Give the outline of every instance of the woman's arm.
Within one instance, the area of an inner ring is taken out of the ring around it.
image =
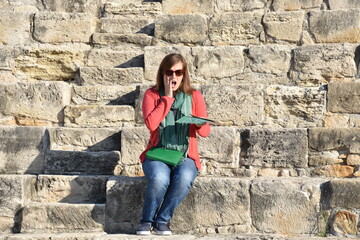
[[[201,93],[197,91],[194,91],[193,94],[193,99],[195,106],[195,113],[193,113],[194,116],[199,117],[207,118],[208,117],[207,114],[205,101]],[[198,134],[203,137],[207,137],[210,133],[210,126],[207,122],[205,125],[198,127],[199,126],[196,127],[197,131]]]

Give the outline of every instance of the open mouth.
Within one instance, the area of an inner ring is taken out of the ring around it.
[[[175,87],[176,85],[176,80],[172,80],[171,83],[172,87]]]

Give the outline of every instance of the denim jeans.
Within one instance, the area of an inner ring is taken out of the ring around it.
[[[176,208],[184,199],[191,188],[198,172],[194,161],[187,157],[182,163],[175,168],[159,161],[153,161],[146,158],[142,165],[145,176],[147,180],[147,185],[144,197],[144,205],[141,223],[147,223],[168,223],[172,217]]]

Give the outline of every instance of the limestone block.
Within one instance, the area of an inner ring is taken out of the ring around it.
[[[349,154],[347,158],[347,165],[355,166],[356,165],[360,165],[360,155],[354,154]]]
[[[25,44],[30,42],[31,35],[30,31],[30,27],[31,19],[33,15],[29,13],[23,12],[0,11],[0,44],[8,45],[12,45]]]
[[[356,68],[354,60],[354,56],[355,48],[347,44],[340,45],[332,44],[318,44],[316,45],[312,45],[304,46],[294,49],[294,69],[291,73],[291,78],[299,84],[297,85],[308,86],[319,86],[320,84],[325,82],[347,78],[353,78],[356,73]]]
[[[71,100],[73,104],[80,105],[100,104],[109,105],[134,105],[135,101],[139,95],[139,91],[136,86],[98,86],[74,86],[73,89],[72,99]]]
[[[75,77],[76,83],[80,85],[120,85],[124,86],[131,84],[140,84],[143,82],[144,78],[143,68],[106,68],[84,67],[80,67]]]
[[[308,146],[307,132],[306,129],[252,129],[250,130],[243,130],[241,133],[241,142],[240,165],[282,168],[293,167],[307,167],[308,159],[307,160]]]
[[[349,115],[339,114],[335,114],[328,112],[326,113],[325,113],[323,121],[323,127],[331,128],[335,128],[349,126],[350,118],[350,116]]]
[[[315,169],[312,171],[312,175],[318,176],[333,177],[339,178],[352,177],[354,172],[354,167],[345,165],[329,165],[321,167]]]
[[[23,210],[23,218],[21,230],[22,233],[29,233],[56,232],[60,233],[65,232],[96,232],[103,231],[105,223],[105,208],[104,204],[78,204],[42,203],[40,204],[33,204],[25,206]]]
[[[347,10],[320,11],[314,11],[310,12],[309,23],[311,33],[314,35],[316,42],[321,43],[340,43],[347,42],[356,43],[360,41],[360,36],[359,38],[360,30],[360,10],[356,9],[351,9]]]
[[[347,209],[356,208],[360,208],[360,203],[358,200],[360,197],[360,180],[358,179],[335,179],[330,181],[329,187],[330,189],[328,193],[330,207],[335,208],[339,207],[340,208],[349,208]]]
[[[333,217],[330,230],[333,235],[338,235],[336,236],[343,235],[356,235],[357,231],[358,215],[351,213],[353,212],[345,211],[339,211]]]
[[[44,169],[44,152],[48,147],[49,138],[45,128],[39,127],[1,127],[0,130],[0,174],[12,174],[35,173],[42,173]]]
[[[173,1],[169,0],[166,0],[162,1],[163,12],[166,14],[191,14],[193,13],[206,14],[210,15],[214,13],[215,2],[212,0],[197,0],[193,1],[187,0]]]
[[[356,82],[345,82],[343,83],[330,83],[328,86],[328,109],[330,112],[341,113],[353,113],[357,114],[360,113],[360,83]]]
[[[360,2],[355,0],[344,0],[340,1],[334,0],[329,0],[329,6],[331,10],[343,9],[360,8]]]
[[[225,123],[236,125],[255,125],[263,122],[264,117],[263,86],[261,85],[247,85],[242,85],[207,85],[202,87],[202,92],[207,105],[207,110],[209,118]]]
[[[112,129],[110,128],[86,128],[88,129],[80,128],[70,128],[60,127],[58,128],[50,128],[48,129],[50,137],[50,150],[77,151],[120,151],[121,129],[117,128]]]
[[[140,3],[138,2],[131,1],[130,3],[122,2],[121,3],[117,2],[109,2],[105,3],[104,8],[104,17],[108,17],[115,16],[115,17],[124,15],[129,17],[150,16],[152,16],[161,15],[162,11],[162,6],[161,2],[145,2],[141,1]]]
[[[65,107],[64,112],[65,118],[64,116],[65,127],[110,127],[129,126],[133,125],[134,119],[134,108],[130,106],[122,105],[113,106],[107,105],[103,106],[99,105],[88,105],[70,106],[70,105]]]
[[[60,0],[44,0],[41,2],[44,8],[49,11],[62,12],[92,13],[95,17],[99,14],[101,5],[103,1],[101,0],[82,0],[68,1],[64,2]]]
[[[323,116],[326,111],[326,92],[318,88],[306,87],[308,88],[285,86],[277,86],[273,85],[266,88],[265,97],[265,108],[266,122],[269,124],[284,127],[314,127],[318,125]]]
[[[88,43],[92,34],[95,30],[95,26],[96,24],[93,17],[89,14],[81,13],[66,13],[44,12],[39,13],[35,14],[34,23],[35,26],[33,35],[36,40],[42,43],[55,43],[75,42]],[[76,29],[76,33],[74,33],[74,29]]]
[[[211,20],[209,26],[209,35],[210,39],[214,45],[235,44],[247,45],[248,44],[259,44],[259,37],[263,32],[263,27],[261,21],[263,14],[261,13],[250,13],[246,12],[244,13],[233,13],[215,14]]]
[[[318,166],[331,165],[344,163],[344,160],[340,158],[339,152],[335,151],[328,151],[324,152],[309,152],[309,166]]]
[[[107,33],[119,33],[124,34],[137,33],[141,33],[150,35],[154,36],[154,29],[155,27],[154,22],[155,21],[148,17],[140,17],[134,18],[124,17],[121,17],[117,18],[101,18],[100,21],[101,21],[100,32]]]
[[[193,187],[184,201],[177,209],[171,222],[173,232],[181,232],[182,234],[202,228],[215,228],[218,226],[231,226],[235,224],[241,226],[246,226],[251,225],[249,212],[250,208],[249,181],[248,180],[233,178],[206,178],[198,177],[195,181]],[[141,216],[141,212],[143,204],[143,198],[146,182],[144,178],[115,177],[108,181],[107,190],[107,194],[106,215],[108,232],[119,232],[132,233],[135,231]]]
[[[315,151],[328,151],[341,149],[343,151],[349,151],[351,144],[358,143],[360,140],[359,138],[360,134],[360,128],[309,128],[309,147]]]
[[[150,136],[149,130],[145,127],[138,127],[134,128],[125,128],[122,130],[121,137],[121,157],[122,155],[121,163],[128,165],[132,165],[137,164],[140,162],[139,158],[141,153],[144,151],[148,143]]]
[[[5,46],[0,46],[0,68],[5,70],[6,69],[10,70],[10,64],[13,58],[13,48],[12,46],[8,46],[4,45]]]
[[[360,153],[360,142],[352,142],[350,145],[350,153]]]
[[[106,197],[106,183],[109,177],[107,176],[70,176],[48,175],[39,175],[36,179],[34,176],[31,187],[32,196],[31,201],[38,202],[53,202],[76,203],[105,203]]]
[[[69,151],[68,151],[47,151],[45,157],[45,174],[60,174],[65,175],[69,174],[72,175],[76,174],[83,175],[97,174],[108,175],[112,175],[116,166],[120,160],[120,154],[118,151],[98,152]]]
[[[302,27],[304,19],[305,13],[302,11],[292,11],[290,12],[269,12],[264,15],[264,25],[265,31],[269,39],[267,40],[276,42],[278,41],[299,42],[302,31]]]
[[[173,53],[180,53],[185,59],[188,64],[188,68],[191,75],[194,72],[193,67],[193,58],[191,54],[191,48],[182,46],[156,47],[148,46],[150,47],[145,47],[144,62],[145,60],[145,79],[151,81],[156,82],[156,78],[158,69],[161,62],[166,55]]]
[[[92,36],[92,43],[96,45],[108,46],[112,46],[115,45],[115,46],[128,44],[132,44],[138,46],[149,46],[153,45],[153,37],[151,37],[146,34],[139,33],[133,34],[126,34],[104,33],[94,33]]]
[[[155,25],[155,37],[159,38],[171,43],[187,43],[200,44],[206,40],[207,40],[208,36],[207,37],[208,26],[206,18],[201,15],[195,14],[183,14],[181,15],[166,15],[156,20]]]
[[[16,116],[23,116],[36,119],[54,122],[62,122],[62,110],[64,106],[70,103],[70,87],[67,83],[59,82],[60,83],[52,82],[38,82],[34,83],[18,82],[5,82],[1,83],[0,94],[0,111],[2,114]]]
[[[253,181],[250,188],[251,200],[251,208],[252,222],[255,228],[259,231],[267,233],[288,234],[292,234],[296,235],[303,234],[317,234],[318,218],[320,207],[321,192],[320,185],[326,180],[314,179],[274,178],[258,178]]]
[[[17,55],[14,60],[15,61],[13,71],[19,78],[28,79],[59,81],[63,81],[73,79],[76,69],[80,66],[84,65],[85,54],[90,48],[90,46],[80,44],[55,46],[53,45],[41,44],[43,45],[35,45],[19,47]]]
[[[292,1],[282,0],[274,0],[271,5],[274,10],[277,11],[285,10],[286,11],[291,11],[296,10],[303,9],[320,8],[323,1],[321,0],[296,0]]]
[[[199,77],[208,81],[214,78],[219,79],[223,78],[230,77],[243,73],[244,64],[244,60],[243,55],[244,47],[240,46],[220,46],[216,47],[196,47],[192,48],[192,53],[195,59],[194,61],[194,65],[196,77]]]
[[[87,66],[92,67],[118,67],[122,68],[137,67],[144,67],[144,52],[138,47],[132,48],[130,47],[122,49],[118,50],[96,49],[92,49],[89,53],[88,57]]]
[[[241,12],[248,11],[261,10],[261,11],[265,8],[266,4],[266,0],[239,0],[235,1],[229,0],[215,0],[215,11],[218,12]]]

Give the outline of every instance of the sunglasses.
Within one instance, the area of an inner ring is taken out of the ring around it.
[[[170,70],[165,70],[164,73],[166,76],[171,76],[175,73],[176,76],[181,76],[185,73],[184,72],[183,70],[174,70],[176,71]]]

